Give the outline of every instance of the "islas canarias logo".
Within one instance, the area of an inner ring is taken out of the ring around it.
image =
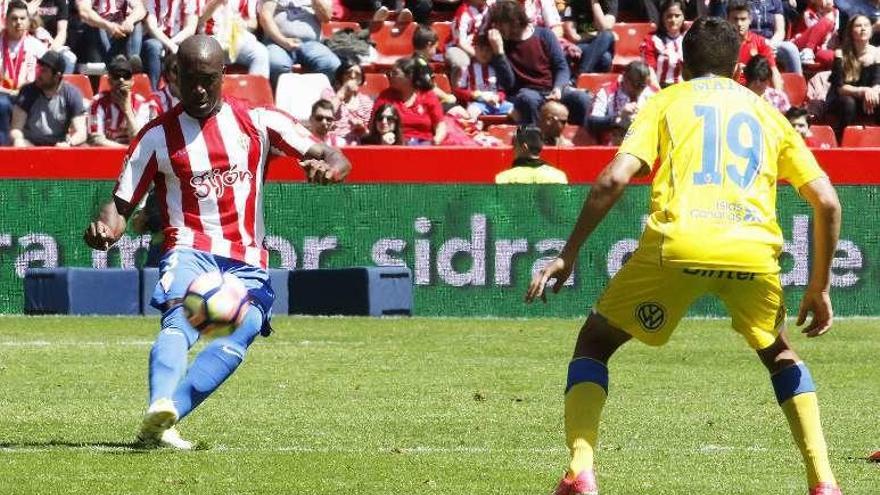
[[[194,175],[189,181],[194,190],[194,195],[200,199],[208,197],[213,190],[217,198],[221,198],[224,194],[227,187],[234,187],[236,183],[253,180],[253,174],[248,170],[239,169],[235,164],[230,168],[225,170],[221,169],[213,168],[198,175]]]

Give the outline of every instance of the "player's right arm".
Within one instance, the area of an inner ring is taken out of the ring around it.
[[[798,316],[797,325],[803,325],[806,321],[808,314],[812,314],[812,321],[801,331],[809,337],[819,336],[827,332],[832,325],[833,313],[830,297],[830,270],[839,237],[841,218],[841,206],[835,189],[826,177],[821,177],[802,185],[798,190],[801,196],[809,202],[813,210],[813,244],[811,275],[806,291],[802,299]]]
[[[153,138],[162,132],[162,126],[151,126],[143,128],[140,134],[133,140],[126,154],[120,175],[113,193],[113,201],[104,205],[97,219],[93,220],[86,228],[83,237],[85,243],[94,249],[107,250],[124,234],[128,220],[134,209],[147,192],[157,172],[158,164],[156,154],[157,144]]]
[[[552,290],[557,293],[569,277],[575,264],[580,248],[621,196],[625,188],[634,177],[645,175],[650,172],[650,166],[640,158],[628,153],[619,153],[601,173],[592,187],[571,233],[559,256],[533,277],[525,298],[526,302],[531,302],[538,297],[544,298],[545,285],[551,280],[556,280]]]

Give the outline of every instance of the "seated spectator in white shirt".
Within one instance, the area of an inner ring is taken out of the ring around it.
[[[142,0],[77,0],[77,6],[81,20],[86,26],[84,34],[85,38],[84,53],[77,53],[78,58],[85,62],[102,62],[106,64],[116,56],[122,54],[129,58],[140,57],[143,32],[141,22],[146,14],[146,9]]]
[[[332,131],[336,120],[334,107],[331,101],[324,99],[320,99],[312,105],[311,113],[307,127],[313,132],[315,136],[325,144],[337,148],[346,145],[345,138]]]
[[[10,125],[13,103],[21,87],[35,80],[38,59],[48,50],[41,41],[29,34],[30,21],[26,3],[20,0],[14,0],[9,3],[6,11],[5,28],[0,36],[0,95],[0,146],[8,146],[10,142]]]
[[[60,147],[77,146],[86,142],[86,118],[82,93],[74,86],[62,80],[66,62],[60,53],[48,50],[39,61],[36,80],[24,86],[20,91],[13,109],[11,134],[13,145],[17,147],[35,146],[55,146]]]
[[[150,79],[151,87],[154,92],[158,89],[162,67],[162,60],[163,54],[176,53],[179,45],[183,40],[195,34],[198,23],[198,16],[196,12],[196,2],[188,0],[145,0],[147,12],[144,22],[146,32],[143,40],[142,49],[144,68]]]
[[[633,119],[648,98],[655,94],[656,90],[649,85],[651,75],[649,67],[642,61],[634,61],[629,64],[617,82],[606,84],[597,93],[591,113],[587,120],[588,127],[602,145],[616,145],[620,144]]]
[[[110,82],[110,90],[100,92],[93,101],[89,110],[89,138],[93,146],[125,148],[143,126],[159,114],[156,102],[132,91],[132,65],[122,54],[113,59],[108,66],[108,74]]]
[[[178,64],[176,53],[167,53],[163,59],[162,66],[162,75],[165,81],[165,85],[157,91],[152,94],[158,106],[159,113],[167,112],[179,102],[179,87],[177,81]]]
[[[232,0],[207,0],[202,9],[197,12],[199,19],[197,31],[214,37],[220,44],[226,54],[226,63],[232,63],[245,66],[250,74],[259,75],[268,78],[270,73],[269,54],[266,47],[256,37],[254,33],[258,30],[257,12],[260,4],[259,0],[243,0],[239,2]]]

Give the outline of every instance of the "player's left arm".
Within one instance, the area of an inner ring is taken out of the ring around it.
[[[351,170],[351,165],[349,161],[342,152],[338,149],[322,143],[316,143],[309,148],[305,155],[302,165],[306,171],[310,182],[315,182],[323,184],[341,182],[347,177]]]
[[[841,216],[841,206],[835,189],[827,177],[820,177],[806,183],[798,189],[800,195],[809,202],[813,210],[813,220],[812,265],[809,283],[802,300],[798,316],[797,325],[804,325],[808,315],[812,313],[812,320],[802,331],[809,337],[815,337],[826,333],[832,325],[833,311],[830,296],[830,271],[840,232]]]

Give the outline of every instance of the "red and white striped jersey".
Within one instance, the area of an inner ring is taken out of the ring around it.
[[[134,8],[134,0],[92,0],[92,9],[102,18],[109,21],[119,23],[123,22],[127,16]]]
[[[474,38],[477,34],[489,9],[489,5],[484,6],[482,11],[471,5],[464,1],[456,11],[455,16],[452,22],[451,39],[449,46],[458,46],[463,39],[472,44],[474,43]]]
[[[462,71],[459,79],[457,82],[457,88],[467,89],[471,91],[494,92],[498,92],[497,76],[494,67],[488,64],[482,64],[473,59],[466,71]]]
[[[529,20],[532,25],[538,27],[544,27],[549,29],[553,29],[557,26],[561,25],[561,18],[554,0],[519,0],[524,9]]]
[[[654,34],[649,34],[642,43],[641,48],[642,57],[646,64],[654,70],[661,85],[667,85],[682,82],[683,57],[682,42],[684,37],[683,33],[674,38]]]
[[[18,89],[26,84],[34,81],[36,77],[37,62],[47,50],[46,45],[33,36],[26,34],[19,40],[9,40],[4,33],[0,38],[0,76],[0,86],[7,89]]]
[[[90,105],[88,116],[89,134],[101,134],[113,141],[127,145],[130,141],[125,115],[122,110],[112,99],[110,90],[99,92]],[[151,98],[149,99],[139,94],[131,92],[130,97],[136,121],[142,126],[146,124],[160,113],[157,102]]]
[[[180,100],[171,94],[170,87],[167,83],[159,90],[153,93],[153,97],[158,107],[159,113],[163,113],[171,110]]]
[[[149,188],[150,184],[154,184],[165,227],[164,250],[186,247],[238,260],[257,267],[267,268],[268,254],[263,245],[264,231],[262,194],[267,158],[270,153],[302,158],[309,149],[318,142],[311,132],[289,115],[275,108],[251,107],[247,102],[224,96],[220,112],[202,121],[189,116],[180,104],[148,124],[129,147],[114,193],[116,197],[130,204],[138,204]]]
[[[148,15],[152,15],[156,18],[158,26],[169,38],[174,36],[183,28],[187,16],[192,15],[196,15],[196,5],[194,0],[144,0],[144,2]]]

